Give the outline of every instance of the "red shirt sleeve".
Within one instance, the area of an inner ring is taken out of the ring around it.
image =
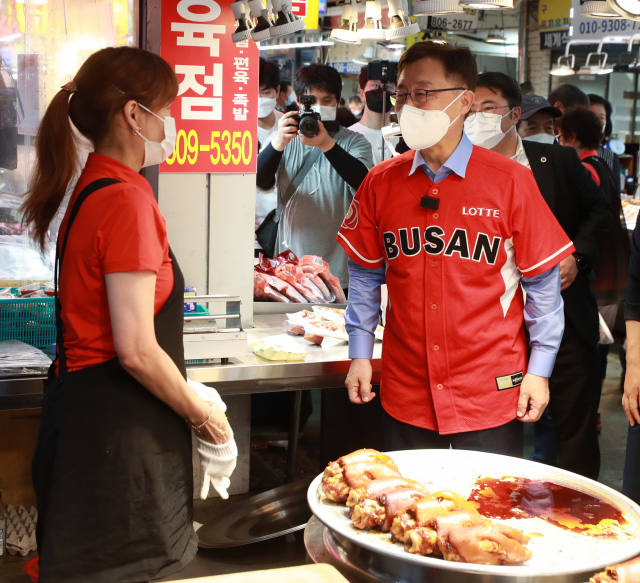
[[[112,273],[136,271],[152,271],[158,274],[168,251],[168,241],[165,221],[161,214],[156,201],[145,193],[134,187],[127,186],[114,196],[97,234],[98,255],[104,273]]]
[[[540,192],[532,172],[523,168],[516,178],[514,200],[511,219],[516,263],[523,277],[533,277],[549,270],[575,251],[573,244],[559,224]]]
[[[338,233],[337,240],[351,259],[363,267],[368,268],[378,268],[384,266],[384,253],[375,217],[375,194],[373,188],[373,178],[376,173],[369,172],[356,194]]]
[[[596,183],[600,186],[601,184],[600,178],[597,172],[593,166],[586,162],[583,162],[583,166],[590,172],[592,177]]]

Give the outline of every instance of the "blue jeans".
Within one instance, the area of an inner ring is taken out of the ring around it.
[[[623,478],[623,494],[627,496],[637,503],[640,503],[640,426],[636,423],[633,427],[629,426],[627,440],[627,445]]]

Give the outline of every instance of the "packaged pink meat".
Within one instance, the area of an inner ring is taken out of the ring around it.
[[[276,271],[277,267],[285,264],[298,265],[299,261],[295,254],[289,251],[285,251],[272,259],[267,258],[260,254],[258,263],[255,267],[255,270],[266,274],[277,275]]]
[[[287,282],[278,277],[271,275],[264,275],[265,278],[268,284],[272,287],[295,303],[305,303],[305,298],[292,286]]]
[[[317,275],[326,283],[329,289],[336,297],[336,303],[342,304],[346,304],[346,298],[342,289],[339,279],[331,274],[329,268],[329,264],[320,257],[307,255],[302,257],[300,261],[300,265],[304,270],[304,266],[314,266],[322,269],[316,271]]]
[[[326,303],[333,303],[336,299],[334,294],[330,292],[326,285],[318,275],[319,272],[326,268],[313,265],[306,265],[304,266],[300,266],[300,268],[311,280],[318,288],[322,294],[324,298]]]
[[[310,288],[304,284],[304,274],[294,274],[291,270],[296,266],[282,265],[276,269],[278,277],[294,287],[304,297],[307,302],[312,303],[320,301]]]
[[[254,271],[254,295],[256,299],[264,301],[274,301],[284,303],[292,303],[289,299],[271,287],[266,280],[264,275]]]

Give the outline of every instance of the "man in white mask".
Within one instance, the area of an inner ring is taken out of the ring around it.
[[[560,296],[558,263],[575,250],[545,203],[529,170],[485,148],[473,147],[463,131],[463,123],[474,102],[477,74],[476,60],[467,47],[425,42],[415,44],[400,58],[395,103],[404,140],[412,150],[375,166],[362,184],[337,236],[348,256],[351,279],[346,317],[351,365],[346,384],[351,401],[360,405],[373,399],[371,360],[381,287],[386,279],[389,295],[383,354],[381,391],[385,448],[389,450],[454,447],[521,457],[523,452],[523,422],[537,421],[549,401],[548,381],[562,332],[562,304]],[[550,271],[553,293],[540,302],[535,283]],[[554,330],[537,324],[550,318],[558,324]],[[530,291],[525,308],[520,284]],[[529,358],[524,322],[529,332]]]
[[[284,114],[276,109],[277,97],[280,91],[280,70],[275,64],[260,57],[259,80],[258,116],[258,152],[266,145],[277,131],[277,123]],[[255,228],[258,229],[270,212],[277,207],[277,190],[272,188],[265,191],[258,188],[256,194]],[[254,243],[256,257],[263,251],[256,237]]]
[[[591,283],[593,263],[603,246],[610,220],[609,204],[602,191],[585,168],[574,150],[555,143],[552,121],[562,113],[539,95],[521,95],[519,86],[514,79],[504,73],[490,72],[479,75],[473,106],[464,128],[490,142],[490,133],[477,131],[490,125],[477,120],[493,120],[493,135],[501,138],[492,147],[493,151],[530,169],[541,193],[553,214],[575,246],[576,251],[560,261],[560,275],[549,273],[548,278],[555,277],[555,284],[541,275],[534,287],[538,300],[543,303],[552,302],[557,289],[561,287],[564,306],[564,332],[549,381],[550,403],[541,420],[536,423],[536,451],[532,459],[552,464],[593,479],[598,478],[600,456],[595,422],[600,381],[598,350],[599,329],[597,304]],[[557,335],[562,328],[562,318],[551,318],[537,323]]]

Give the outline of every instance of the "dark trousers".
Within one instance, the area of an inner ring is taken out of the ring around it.
[[[521,458],[523,454],[523,423],[516,419],[504,425],[494,428],[453,434],[441,435],[438,432],[407,424],[397,420],[384,411],[383,416],[383,426],[385,451],[393,451],[417,449],[447,449],[451,446],[455,449],[469,450],[513,456]]]
[[[623,478],[623,494],[629,497],[635,502],[640,504],[640,425],[636,424],[632,428],[629,424],[628,431],[625,464]]]
[[[556,448],[549,448],[548,451],[541,450],[541,444],[551,442],[551,430],[545,420],[536,423],[536,452],[532,459],[553,465],[558,461],[561,468],[597,480],[600,466],[600,454],[596,426],[597,410],[602,380],[599,354],[597,344],[591,346],[584,341],[569,319],[566,318],[564,334],[549,383],[550,391],[550,402],[547,409],[555,429]]]

